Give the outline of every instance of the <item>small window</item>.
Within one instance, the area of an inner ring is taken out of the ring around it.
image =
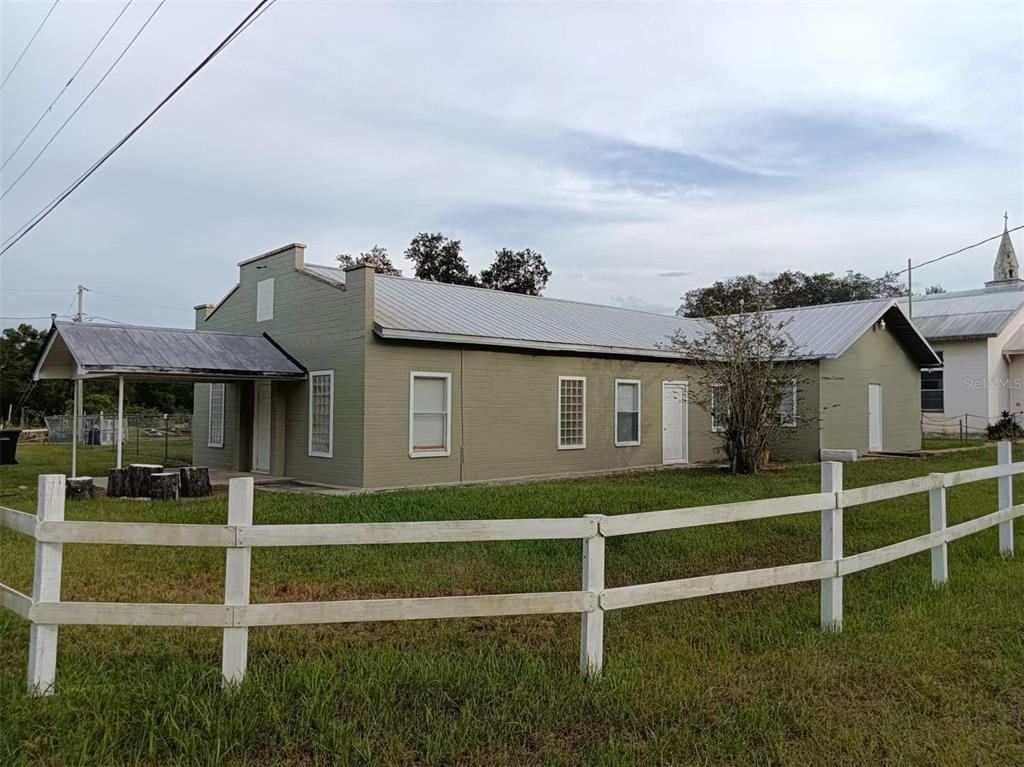
[[[720,432],[725,430],[729,412],[728,386],[724,384],[716,384],[711,386],[711,427],[713,432]]]
[[[640,444],[640,381],[630,380],[616,380],[616,404],[615,408],[616,423],[615,446],[634,446]]]
[[[944,372],[942,367],[934,367],[921,369],[921,410],[928,412],[944,412]],[[943,360],[943,352],[939,351],[937,355],[942,363]]]
[[[208,436],[208,447],[223,448],[224,444],[225,383],[210,383],[209,388]]]
[[[582,449],[586,447],[586,379],[582,377],[562,377],[558,378],[558,449]]]
[[[308,454],[312,457],[324,457],[329,458],[333,456],[333,393],[334,371],[314,371],[309,374],[309,439]]]
[[[274,311],[274,278],[268,278],[257,283],[257,297],[256,322],[272,320]]]
[[[798,391],[796,379],[783,386],[781,394],[780,407],[780,425],[787,427],[796,427],[798,422]]]
[[[410,376],[410,433],[409,452],[411,457],[449,456],[451,452],[450,437],[450,422],[451,376],[447,373],[434,373],[412,372]]]

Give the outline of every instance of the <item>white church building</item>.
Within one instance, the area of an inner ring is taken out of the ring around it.
[[[901,305],[944,362],[942,367],[922,370],[921,406],[924,431],[937,433],[980,432],[1007,410],[1024,423],[1024,283],[1006,222],[993,269],[993,279],[979,289],[915,296],[912,301],[902,300]]]

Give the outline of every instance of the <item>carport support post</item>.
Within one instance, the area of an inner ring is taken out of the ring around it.
[[[39,696],[51,694],[55,682],[58,638],[58,624],[41,624],[33,622],[30,628],[28,670],[28,696]],[[60,602],[62,560],[62,543],[44,543],[36,541],[32,596],[32,602]],[[39,521],[60,521],[64,520],[65,496],[65,475],[39,475],[37,489],[37,517]]]
[[[601,533],[599,527],[604,515],[586,515],[586,518],[594,519],[598,527],[594,535],[583,540],[582,577],[582,590],[592,592],[598,600],[594,611],[581,613],[581,652],[580,661],[581,673],[586,677],[596,677],[601,674],[603,663],[603,633],[604,611],[600,604],[600,596],[605,586],[605,539]]]
[[[842,625],[843,597],[843,585],[842,576],[837,576],[821,579],[821,627],[823,631],[841,631]],[[838,507],[821,510],[821,561],[838,561],[842,559],[843,541],[843,509]],[[836,499],[840,501],[843,485],[841,462],[826,461],[821,463],[821,492],[836,494]]]
[[[225,605],[230,606],[248,605],[250,600],[251,547],[237,547],[226,549],[225,590]],[[247,660],[248,627],[225,627],[223,640],[222,671],[224,684],[228,686],[240,683],[245,675]],[[229,483],[228,526],[247,526],[252,525],[254,482],[252,477],[232,478]]]
[[[82,389],[83,384],[81,379],[75,379],[74,383],[73,392],[72,439],[72,449],[71,472],[71,477],[77,477],[77,451],[81,425]]]
[[[947,525],[946,502],[946,494],[945,487],[941,485],[929,490],[930,532],[936,533],[946,529]],[[940,585],[948,582],[948,544],[944,541],[931,548],[931,572],[933,584]],[[944,475],[940,473],[931,473],[930,477],[941,479]]]
[[[1013,556],[1014,548],[1013,519],[999,523],[999,551],[1004,556]],[[1012,505],[1012,492],[1013,474],[998,477],[998,510],[1009,509]],[[999,465],[1009,467],[1012,463],[1012,444],[1009,440],[999,441],[997,452]]]
[[[116,468],[122,468],[123,421],[124,385],[124,380],[123,375],[118,375],[118,395],[117,418],[115,436],[117,445],[116,450]]]

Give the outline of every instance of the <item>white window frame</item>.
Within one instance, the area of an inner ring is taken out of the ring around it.
[[[587,436],[587,378],[582,376],[558,376],[558,381],[556,391],[557,408],[556,427],[556,436],[558,450],[578,450],[586,448]],[[582,381],[582,444],[562,445],[562,396],[562,381]]]
[[[334,397],[334,370],[321,370],[317,371],[310,371],[308,375],[308,416],[307,420],[308,434],[308,456],[312,457],[327,458],[333,458]],[[313,378],[327,376],[329,380],[328,432],[328,452],[314,451],[313,446],[313,424],[314,408],[313,397],[314,393]]]
[[[268,278],[257,282],[256,321],[260,322],[272,320],[274,315],[274,301],[275,283],[274,278]]]
[[[729,388],[728,384],[713,384],[711,387],[711,407],[709,415],[711,422],[711,431],[717,433],[725,431],[725,426],[720,424],[716,424],[715,414],[716,410],[715,400],[716,396],[716,390],[720,390],[724,389],[727,396]],[[727,401],[726,405],[728,413],[731,404]]]
[[[614,443],[616,447],[637,446],[641,445],[641,427],[642,395],[641,381],[634,379],[615,379],[614,400]],[[618,431],[618,418],[619,414],[618,397],[618,388],[620,384],[635,385],[637,396],[637,440],[620,441]]]
[[[208,411],[208,447],[213,448],[224,448],[225,417],[226,403],[226,385],[223,383],[209,383]],[[219,430],[220,438],[219,442],[214,440],[213,436],[214,432],[214,420],[213,397],[214,387],[219,387],[220,395],[220,417]]]
[[[451,417],[452,413],[451,380],[451,373],[416,371],[411,371],[409,381],[409,458],[447,457],[451,455]],[[443,450],[416,450],[414,446],[415,387],[416,378],[426,378],[443,379],[445,383],[445,445]]]
[[[790,390],[792,394],[792,411],[788,414],[790,417],[787,421],[786,417],[787,413],[780,408],[780,425],[787,428],[795,428],[798,424],[798,385],[796,379],[792,379],[787,386]]]

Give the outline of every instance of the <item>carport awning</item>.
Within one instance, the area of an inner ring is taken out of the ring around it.
[[[34,379],[92,379],[122,377],[127,380],[165,380],[218,381],[268,379],[284,380],[305,378],[307,371],[267,335],[89,323],[54,322],[33,374]]]

